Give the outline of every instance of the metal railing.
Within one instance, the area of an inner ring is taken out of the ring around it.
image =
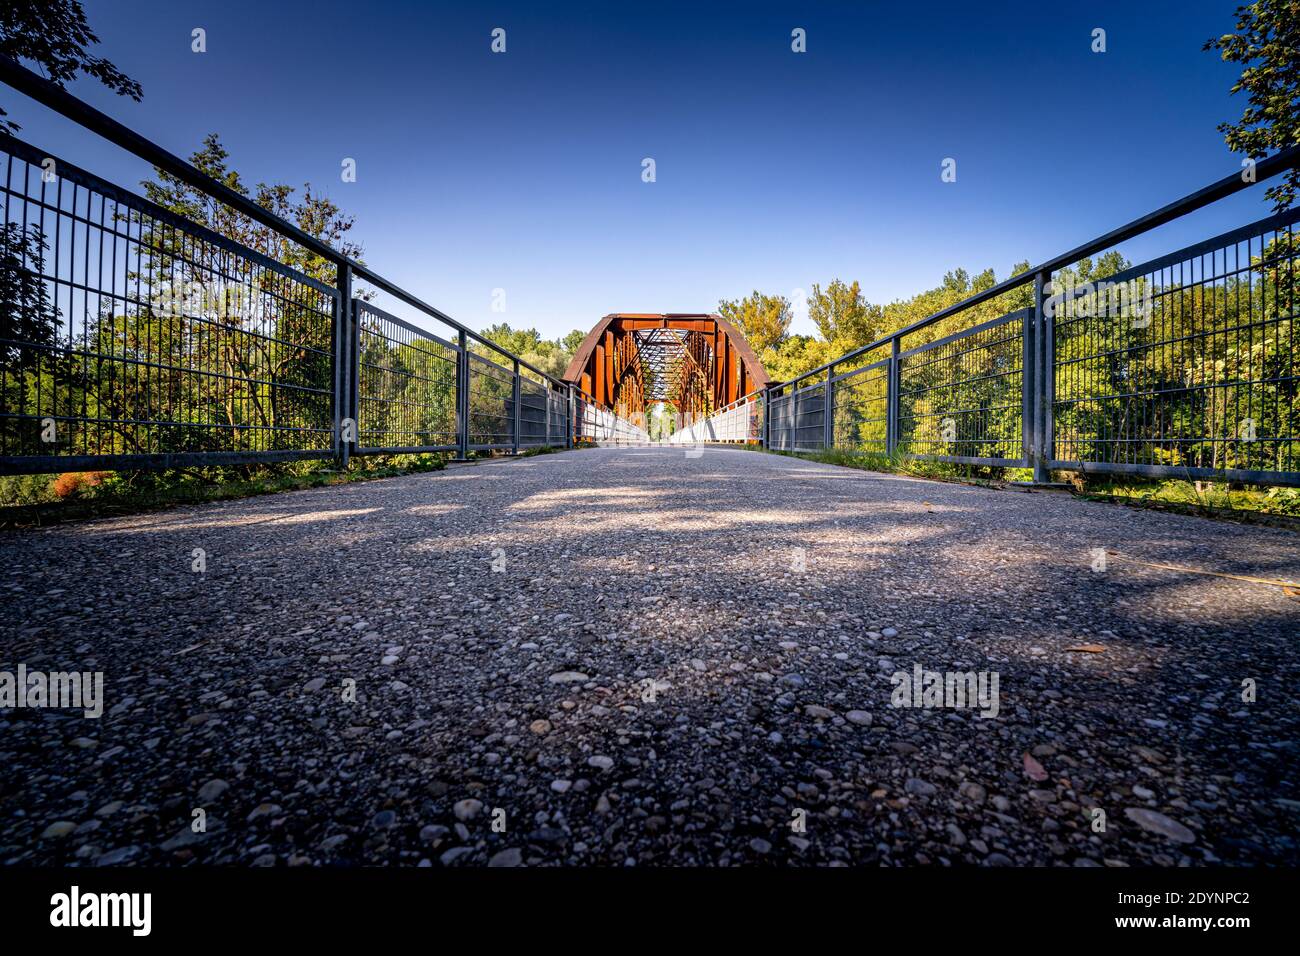
[[[677,430],[664,441],[669,444],[734,443],[761,443],[763,439],[763,417],[764,411],[763,392],[757,391],[744,396],[705,418]]]
[[[4,211],[0,250],[0,473],[161,468],[400,453],[498,451],[573,442],[572,386],[545,373],[369,270],[3,56],[0,79],[219,202],[233,235],[267,239],[268,249],[290,242],[331,269],[329,284],[8,135],[0,135],[0,198]],[[442,337],[353,294],[363,281],[420,321],[437,325]]]
[[[644,431],[375,273],[12,61],[0,56],[0,79],[217,201],[239,226],[259,226],[327,264],[329,283],[175,214],[10,136],[2,136],[4,231],[0,239],[0,473],[186,466],[405,452],[507,450],[575,441],[646,443]],[[678,435],[677,442],[760,440],[776,450],[853,449],[984,465],[1031,467],[1040,482],[1059,469],[1300,485],[1300,428],[1294,343],[1298,210],[1278,214],[1108,277],[1106,285],[1065,283],[1077,262],[1250,186],[1233,175],[811,371],[732,405]],[[1300,164],[1300,146],[1255,163],[1259,183]],[[386,311],[353,295],[359,282],[396,302]],[[439,325],[441,338],[391,310]]]
[[[650,444],[650,435],[640,424],[619,416],[612,411],[597,404],[585,392],[577,391],[575,399],[576,408],[574,438],[580,443],[601,445]]]
[[[1300,486],[1300,364],[1295,348],[1300,209],[1283,212],[1098,280],[1074,282],[1079,261],[1251,185],[1236,174],[790,381],[766,389],[766,444],[775,450],[802,451],[836,448],[978,465],[1034,468],[1035,481],[1047,481],[1053,469],[1195,479],[1217,479]],[[1263,181],[1300,164],[1300,146],[1257,163],[1255,181]],[[1008,310],[1009,293],[1032,285],[1032,307]]]

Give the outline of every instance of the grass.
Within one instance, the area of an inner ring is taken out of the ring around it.
[[[1283,520],[1267,522],[1300,529],[1300,489],[1247,485],[1224,482],[1199,482],[1180,480],[1097,479],[1094,475],[1083,480],[1075,479],[1076,494],[1087,499],[1192,514],[1249,521],[1263,516]]]
[[[0,478],[0,529],[34,527],[72,520],[150,512],[179,506],[350,483],[444,469],[444,458],[432,455],[403,455],[351,460],[346,470],[339,470],[331,460],[282,466],[245,469],[227,468],[153,472],[98,472]]]
[[[804,452],[783,451],[760,449],[755,446],[745,446],[770,453],[828,464],[873,471],[939,480],[988,485],[995,485],[1028,477],[1031,470],[986,467],[913,458],[897,453],[890,454],[867,451],[855,451],[835,448]]]
[[[1198,515],[1211,518],[1244,521],[1300,529],[1300,489],[1249,485],[1235,483],[1133,478],[1101,479],[1094,475],[1065,473],[1074,495],[1086,499]],[[887,473],[1003,488],[1009,482],[1031,480],[1031,469],[974,466],[907,458],[897,454],[829,449],[807,452],[771,451],[745,445],[757,450],[829,464]]]
[[[444,454],[353,457],[346,469],[339,469],[331,459],[282,465],[131,472],[91,472],[0,477],[0,529],[35,527],[72,520],[150,512],[185,505],[233,499],[444,470],[449,458]],[[565,450],[554,445],[522,449],[516,457],[526,458]],[[494,457],[491,452],[474,452],[471,458],[478,460]]]

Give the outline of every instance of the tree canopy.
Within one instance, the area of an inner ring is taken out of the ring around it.
[[[1203,49],[1219,52],[1223,61],[1242,64],[1243,70],[1230,92],[1247,94],[1248,104],[1238,122],[1219,124],[1228,147],[1253,159],[1262,158],[1277,150],[1300,144],[1300,0],[1259,0],[1237,8],[1236,32],[1209,39]],[[1269,186],[1265,193],[1279,213],[1292,205],[1300,188],[1300,170],[1291,169],[1277,182]]]
[[[761,354],[766,349],[779,347],[786,337],[793,318],[790,301],[780,295],[766,295],[756,290],[740,300],[719,301],[718,314],[737,327],[756,353]]]
[[[90,54],[87,48],[100,42],[87,23],[82,3],[77,0],[6,0],[0,7],[0,54],[16,61],[32,63],[50,80],[61,88],[80,73],[93,77],[114,92],[139,101],[142,95],[141,85],[123,73],[108,60]],[[9,114],[0,106],[0,128],[14,132],[20,129],[19,125],[5,118]]]

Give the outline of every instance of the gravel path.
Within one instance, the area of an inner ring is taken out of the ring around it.
[[[581,451],[0,536],[5,626],[0,669],[104,671],[106,708],[98,721],[67,710],[0,710],[0,861],[11,864],[754,864],[1109,864],[1300,863],[1295,652],[1300,602],[1276,586],[1143,565],[1140,560],[1264,578],[1300,578],[1300,535],[1082,501],[1058,494],[1024,494],[898,478],[743,451],[635,448]],[[997,716],[977,707],[894,707],[895,675],[915,669],[997,674]],[[206,552],[206,572],[192,571],[194,548]],[[1256,700],[1243,702],[1243,680],[1256,681]],[[1097,548],[1115,551],[1094,571]],[[201,807],[207,832],[190,825]]]

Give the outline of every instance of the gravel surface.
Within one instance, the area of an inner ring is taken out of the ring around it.
[[[600,864],[1297,864],[1297,623],[1300,602],[1277,586],[1148,566],[1145,561],[1245,576],[1300,579],[1300,536],[1290,532],[1085,502],[1057,493],[1030,494],[898,478],[739,450],[595,449],[0,536],[5,625],[0,669],[104,671],[103,718],[50,709],[0,710],[0,860],[9,864],[467,865]],[[897,685],[919,665],[924,670],[997,674],[999,707],[894,707]],[[206,553],[206,572],[192,571],[194,548]]]

